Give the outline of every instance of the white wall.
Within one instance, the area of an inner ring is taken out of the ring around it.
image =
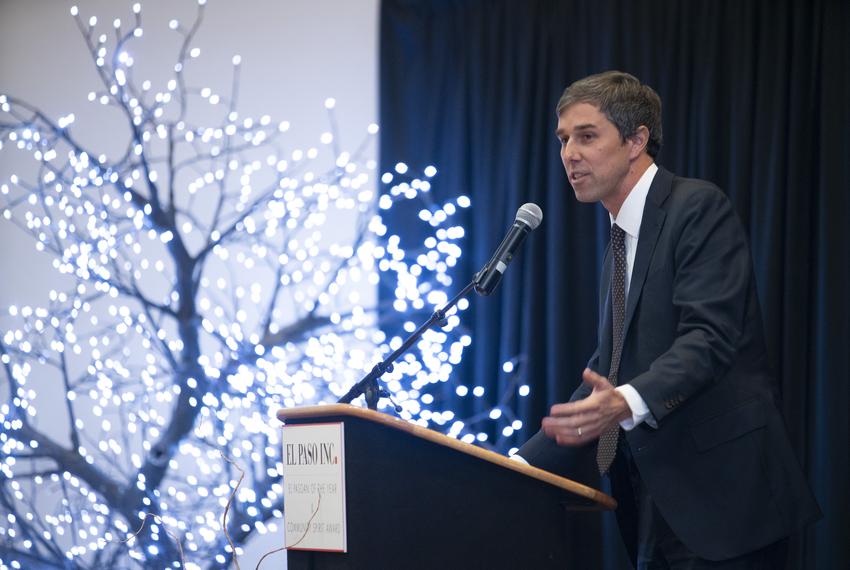
[[[293,143],[305,146],[317,144],[319,134],[329,129],[323,102],[328,96],[337,98],[337,113],[344,142],[354,146],[377,116],[377,36],[378,0],[211,0],[207,3],[205,20],[195,43],[202,51],[193,73],[186,73],[197,85],[226,86],[232,55],[239,54],[242,58],[241,116],[271,115],[274,120],[290,120]],[[103,152],[117,149],[109,143],[116,140],[103,125],[104,109],[87,101],[88,92],[99,87],[93,66],[69,9],[73,2],[53,0],[0,0],[0,91],[35,104],[54,119],[73,111],[77,119],[71,131]],[[32,240],[7,222],[0,220],[0,305],[39,303],[51,288],[48,257],[35,251]],[[141,2],[144,32],[135,51],[138,71],[147,70],[152,79],[166,71],[175,54],[174,34],[166,27],[172,17],[188,24],[197,4],[190,0]],[[81,0],[76,3],[85,19],[96,14],[99,27],[110,34],[115,17],[130,22],[132,0]],[[7,182],[10,174],[16,172],[16,159],[7,146],[0,153],[0,183]]]
[[[241,116],[271,115],[274,120],[290,120],[293,145],[316,146],[320,133],[329,130],[323,101],[334,96],[343,145],[356,145],[377,115],[377,46],[378,0],[208,0],[204,24],[193,45],[201,48],[201,56],[187,75],[193,85],[224,89],[228,82],[231,58],[235,53],[243,57],[239,107]],[[115,142],[127,140],[114,132],[101,106],[87,101],[88,92],[99,87],[93,66],[69,9],[73,2],[53,0],[0,0],[0,92],[31,102],[53,119],[73,112],[77,118],[71,132],[93,148],[106,154],[121,152]],[[10,305],[46,305],[46,294],[59,284],[50,264],[50,257],[35,250],[34,241],[7,221],[0,219],[0,312]],[[148,74],[152,80],[167,74],[176,54],[176,38],[167,25],[172,17],[188,23],[197,7],[191,0],[151,0],[142,2],[144,35],[132,49],[139,79]],[[116,17],[130,23],[132,0],[80,0],[76,2],[85,20],[95,14],[103,31],[112,34],[112,22]],[[261,554],[282,545],[283,536],[268,537],[249,545],[240,561],[242,567],[254,568]],[[0,152],[0,184],[7,182],[11,173],[21,173],[20,156],[6,145]],[[277,555],[263,566],[281,568],[282,556]]]

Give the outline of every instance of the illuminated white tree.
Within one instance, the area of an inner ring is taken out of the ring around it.
[[[464,229],[452,220],[470,202],[464,197],[438,205],[430,197],[431,166],[418,178],[401,164],[381,178],[386,190],[379,197],[373,164],[363,154],[378,129],[373,124],[365,141],[353,153],[341,149],[335,128],[321,136],[319,147],[301,150],[286,147],[288,123],[238,114],[239,56],[232,58],[232,89],[225,95],[188,86],[185,73],[198,53],[192,42],[206,9],[202,1],[189,27],[172,20],[170,27],[183,38],[170,80],[160,89],[134,77],[133,39],[142,35],[141,8],[135,4],[130,26],[114,21],[114,34],[99,33],[95,16],[86,21],[72,9],[103,86],[89,95],[91,102],[121,111],[128,140],[116,159],[85,147],[72,133],[73,113],[54,121],[37,108],[8,94],[0,96],[0,150],[27,156],[32,168],[9,174],[0,187],[3,223],[14,223],[34,238],[35,248],[53,255],[58,284],[42,307],[10,306],[0,337],[0,397],[0,565],[19,568],[226,567],[251,533],[275,531],[282,515],[279,428],[273,416],[278,408],[334,401],[384,355],[401,344],[400,336],[445,302]],[[508,405],[513,389],[494,408],[461,422],[430,388],[447,381],[471,340],[454,313],[443,329],[429,331],[383,380],[407,419],[448,432],[452,436],[492,445],[480,423],[496,419],[504,436],[521,427]],[[387,230],[380,214],[399,201],[420,201],[424,242],[415,250],[402,250],[400,239]],[[396,284],[395,299],[378,304],[372,293],[382,273]],[[63,414],[38,413],[46,400],[62,401]],[[222,516],[243,471],[245,476],[222,524]],[[482,396],[482,389],[459,386],[457,394]],[[325,101],[333,124],[334,100]]]

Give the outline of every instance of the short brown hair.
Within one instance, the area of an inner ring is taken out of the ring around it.
[[[649,140],[647,144],[647,152],[654,160],[660,150],[662,143],[661,99],[651,87],[642,84],[635,76],[619,71],[608,71],[578,80],[565,89],[557,105],[557,116],[574,103],[589,103],[597,107],[617,128],[623,141],[634,134],[640,126],[645,126],[649,132]]]

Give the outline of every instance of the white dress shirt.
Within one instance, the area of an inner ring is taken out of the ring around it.
[[[645,202],[650,187],[658,168],[653,162],[646,170],[624,201],[616,217],[610,216],[612,226],[615,222],[625,233],[626,263],[627,264],[625,282],[626,300],[630,290],[630,282],[633,269]],[[651,427],[657,427],[645,402],[635,388],[628,384],[623,384],[615,388],[624,397],[632,413],[632,417],[620,422],[621,427],[628,431],[646,420]]]

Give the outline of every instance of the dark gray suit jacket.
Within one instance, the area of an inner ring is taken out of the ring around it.
[[[790,445],[776,402],[776,383],[769,372],[750,253],[744,231],[726,196],[711,183],[677,177],[660,167],[652,183],[646,200],[627,302],[624,339],[619,375],[620,383],[631,383],[645,400],[658,427],[643,424],[625,434],[637,468],[658,509],[678,538],[700,557],[719,561],[758,549],[792,533],[821,514]],[[598,347],[588,366],[605,376],[609,374],[612,342],[610,296],[611,249],[606,253],[601,280]],[[570,451],[559,448],[540,431],[518,453],[534,465],[567,474]],[[636,524],[625,508],[617,517],[628,546]],[[586,398],[590,391],[582,384],[570,399]],[[625,468],[618,460],[612,470]]]

